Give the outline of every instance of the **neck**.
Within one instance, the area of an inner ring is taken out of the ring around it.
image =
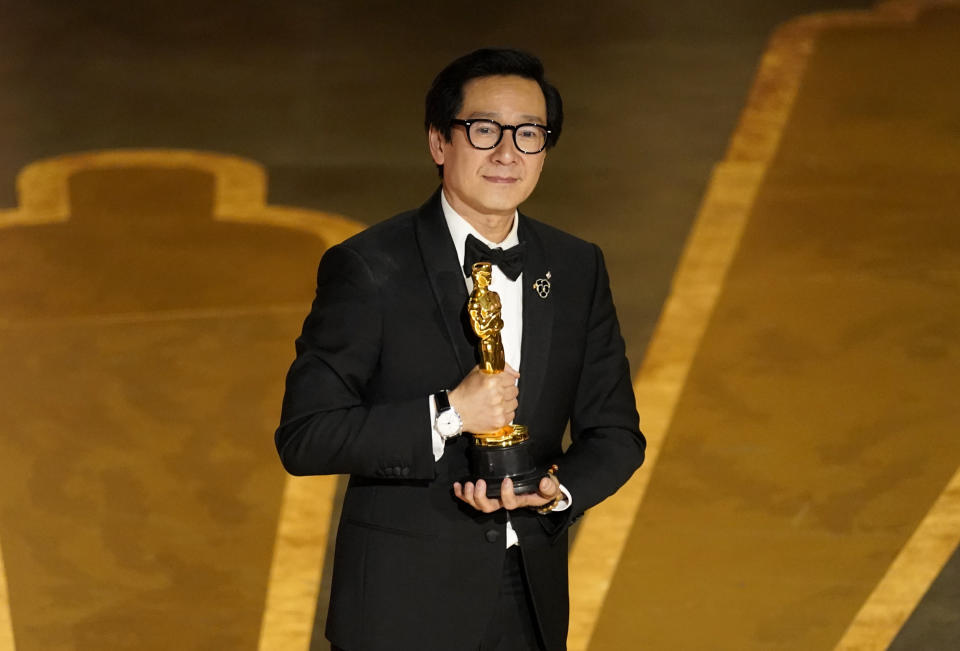
[[[510,232],[513,224],[513,217],[512,213],[509,217],[483,217],[479,218],[471,216],[464,215],[464,219],[480,233],[485,239],[494,244],[498,244],[502,242],[506,239]]]

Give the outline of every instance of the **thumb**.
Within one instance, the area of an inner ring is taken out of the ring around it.
[[[541,496],[551,498],[555,496],[559,489],[557,484],[550,476],[545,476],[540,481],[538,490]]]

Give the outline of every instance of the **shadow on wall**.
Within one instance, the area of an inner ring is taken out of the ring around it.
[[[182,643],[193,648],[241,648],[310,638],[336,478],[287,479],[273,451],[272,433],[278,419],[284,372],[293,355],[292,345],[313,295],[316,264],[324,249],[363,228],[335,214],[265,205],[266,177],[260,165],[231,156],[174,150],[87,152],[36,162],[19,175],[20,208],[0,212],[0,384],[0,421],[9,424],[0,442],[0,536],[12,625],[7,634],[25,648],[170,648]]]

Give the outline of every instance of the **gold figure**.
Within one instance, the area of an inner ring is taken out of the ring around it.
[[[505,367],[505,357],[500,333],[504,325],[501,317],[502,305],[498,294],[488,288],[492,280],[492,264],[485,262],[478,262],[473,265],[472,272],[474,287],[468,302],[468,310],[472,328],[480,339],[481,369],[487,373],[501,373]]]
[[[505,367],[505,357],[500,333],[504,325],[501,317],[502,305],[498,294],[489,288],[492,281],[492,265],[488,262],[476,262],[471,269],[474,288],[469,298],[467,306],[472,328],[479,338],[479,349],[481,357],[481,371],[488,373],[501,373]],[[509,424],[493,432],[473,433],[475,444],[488,447],[510,447],[529,438],[526,426]]]

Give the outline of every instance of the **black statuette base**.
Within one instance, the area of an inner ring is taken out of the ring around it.
[[[472,444],[470,448],[470,463],[473,480],[482,479],[487,483],[486,493],[487,497],[499,497],[502,480],[509,477],[513,482],[515,494],[523,494],[536,492],[544,472],[536,467],[529,450],[530,441],[526,440],[507,447],[486,447]]]

